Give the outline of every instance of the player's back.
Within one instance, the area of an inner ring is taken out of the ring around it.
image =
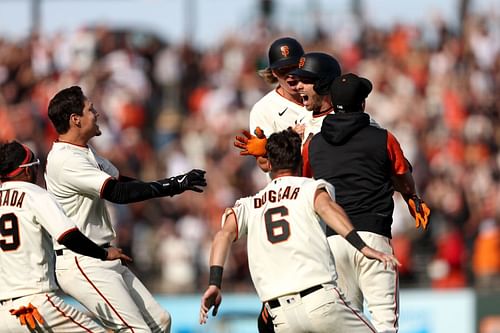
[[[313,180],[308,178],[287,176],[275,179],[253,197],[244,199],[246,216],[239,216],[238,222],[240,230],[248,232],[248,252],[250,271],[257,290],[262,300],[271,299],[286,294],[299,291],[314,285],[331,281],[335,271],[324,231],[324,225],[314,210],[314,201],[316,190],[320,188],[326,188],[333,198],[333,187],[329,184],[322,180]],[[238,202],[234,209],[238,210]]]
[[[63,221],[59,214],[64,218],[60,209],[48,192],[36,185],[27,182],[17,181],[10,181],[0,184],[0,300],[13,298],[57,289],[54,274],[54,262],[51,236],[44,228],[49,228],[53,234],[59,235],[75,226],[67,221]],[[47,226],[48,223],[40,224],[39,214],[44,214],[51,218],[53,227]],[[54,209],[59,209],[58,214],[54,214]]]
[[[52,252],[52,239],[36,220],[35,211],[32,207],[34,203],[44,199],[40,195],[43,190],[38,186],[25,182],[11,182],[0,184],[0,224],[1,236],[0,245],[1,249],[0,254],[0,299],[11,298],[21,296],[30,289],[35,288],[37,293],[40,287],[47,290],[56,288],[52,274],[54,262],[52,256],[46,254]]]

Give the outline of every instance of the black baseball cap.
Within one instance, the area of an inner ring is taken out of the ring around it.
[[[269,68],[274,69],[296,65],[298,64],[300,58],[304,53],[303,48],[299,42],[293,38],[289,37],[284,37],[276,40],[272,43],[269,49],[268,54]]]
[[[367,79],[356,75],[352,73],[348,73],[338,77],[333,82],[330,88],[330,94],[334,110],[339,113],[355,112],[359,112],[363,111],[361,106],[364,101],[372,90],[372,83]]]

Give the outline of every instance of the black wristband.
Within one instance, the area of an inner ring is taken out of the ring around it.
[[[209,285],[214,285],[221,289],[222,276],[223,272],[223,267],[221,266],[217,266],[213,265],[215,266],[210,266]]]
[[[106,259],[107,261],[108,254],[108,250],[105,248],[101,248],[104,250],[103,257],[101,257],[101,260],[105,261]]]
[[[352,244],[357,250],[361,251],[362,248],[366,246],[366,244],[361,238],[357,232],[356,230],[353,230],[347,234],[345,238],[348,242]]]

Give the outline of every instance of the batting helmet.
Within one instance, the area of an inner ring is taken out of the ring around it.
[[[334,79],[341,75],[341,67],[337,60],[333,57],[325,53],[317,52],[311,52],[303,55],[299,61],[298,67],[289,73],[290,75],[294,75],[300,78],[306,78],[314,81],[314,89],[317,94],[322,95],[329,95],[329,89]]]
[[[300,43],[296,40],[290,37],[284,37],[276,40],[272,43],[269,49],[268,54],[269,68],[274,69],[298,64],[300,57],[305,53]]]

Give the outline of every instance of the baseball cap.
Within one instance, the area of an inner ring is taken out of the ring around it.
[[[343,113],[350,112],[362,112],[361,105],[370,93],[372,90],[372,83],[367,79],[356,75],[352,73],[348,73],[338,77],[333,82],[330,89],[330,95],[335,112]]]
[[[304,54],[304,50],[299,42],[293,38],[289,37],[284,37],[276,40],[272,43],[269,49],[268,53],[269,69],[276,69],[282,67],[297,65],[301,56]]]
[[[290,75],[294,75],[300,78],[307,78],[311,79],[316,80],[320,79],[326,76],[330,76],[334,78],[340,76],[341,70],[340,65],[336,59],[328,54],[320,52],[311,52],[303,55],[300,59],[298,63],[298,67],[289,73]]]

